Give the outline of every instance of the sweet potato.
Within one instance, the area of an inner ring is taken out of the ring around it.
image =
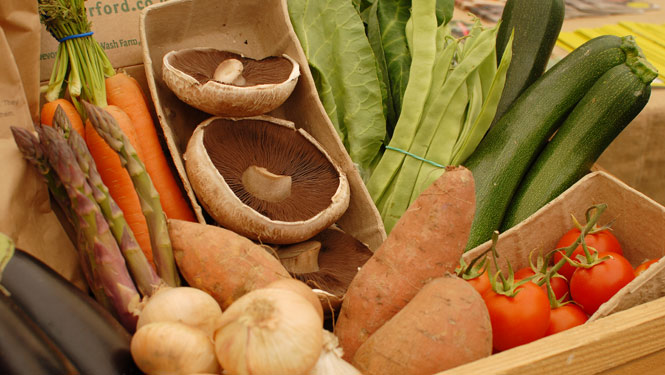
[[[475,209],[475,196],[473,176],[465,167],[448,167],[445,173],[423,191],[402,216],[386,239],[355,276],[345,295],[335,330],[345,354],[344,359],[351,360],[357,349],[365,340],[409,302],[426,282],[454,270],[465,248]]]
[[[492,353],[492,330],[488,311],[481,296],[469,283],[451,274],[446,274],[427,283],[406,306],[373,334],[358,349],[352,362],[364,375],[388,375],[433,374],[488,356]]]
[[[274,281],[291,277],[276,257],[272,256],[261,246],[256,244],[247,238],[229,230],[216,226],[174,219],[168,219],[168,227],[176,262],[183,277],[190,286],[204,290],[213,296],[224,310],[234,301],[248,292],[266,286]]]

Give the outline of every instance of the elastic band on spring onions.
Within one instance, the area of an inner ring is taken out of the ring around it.
[[[70,39],[79,38],[93,35],[94,32],[90,31],[85,33],[71,35],[64,37],[58,40],[56,40],[60,43]]]
[[[391,150],[403,153],[414,158],[423,162],[425,162],[437,167],[441,168],[445,168],[446,167],[442,165],[433,161],[429,160],[404,150],[394,147],[386,145],[385,148]]]

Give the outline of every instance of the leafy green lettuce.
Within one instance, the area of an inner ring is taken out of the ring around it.
[[[338,133],[351,158],[358,166],[362,176],[367,177],[380,157],[381,149],[385,136],[386,124],[382,102],[382,93],[377,70],[377,62],[365,33],[364,25],[353,2],[348,0],[288,0],[288,10],[292,25],[299,39],[309,63],[321,101]]]

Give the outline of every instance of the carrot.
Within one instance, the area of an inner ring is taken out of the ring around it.
[[[135,79],[124,73],[120,72],[106,79],[106,88],[108,104],[120,107],[131,119],[144,155],[142,159],[151,178],[160,196],[160,200],[167,217],[181,220],[196,221],[194,214],[179,185],[173,173],[164,153],[142,89]]]
[[[119,157],[115,151],[110,148],[90,123],[86,123],[85,129],[86,133],[86,142],[103,182],[109,188],[109,193],[121,209],[129,226],[132,230],[138,243],[150,263],[154,266],[149,232],[146,220],[141,208],[140,202],[128,172],[123,168]],[[135,147],[140,158],[142,154],[131,120],[118,106],[106,106],[105,110],[111,114],[130,141]]]
[[[224,311],[232,303],[243,295],[253,290],[265,287],[274,281],[291,278],[289,274],[276,257],[272,256],[267,250],[247,238],[229,230],[217,226],[174,219],[168,219],[168,226],[174,254],[180,272],[189,285],[206,291],[215,298]]]
[[[85,132],[83,122],[79,113],[74,106],[69,100],[62,98],[57,99],[46,103],[42,106],[40,117],[41,124],[53,126],[53,117],[58,106],[62,107],[67,117],[71,123],[73,129],[79,133],[85,140]]]
[[[401,375],[434,374],[491,355],[492,351],[492,331],[488,310],[480,294],[466,281],[450,273],[429,282],[413,297],[409,303],[365,341],[357,350],[352,364],[365,375],[386,375],[397,374]]]
[[[475,209],[474,179],[470,171],[462,167],[448,167],[445,173],[424,191],[419,196],[402,216],[386,239],[354,277],[344,298],[335,330],[348,362],[352,359],[358,347],[373,333],[405,306],[428,280],[454,271],[466,245]]]

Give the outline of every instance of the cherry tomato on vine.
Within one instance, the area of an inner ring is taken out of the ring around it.
[[[491,289],[491,286],[488,274],[487,271],[474,278],[465,280],[472,285],[481,296],[486,292]]]
[[[550,323],[546,332],[546,336],[560,332],[576,326],[584,324],[588,319],[587,315],[580,306],[570,303],[551,309]]]
[[[634,274],[636,277],[648,269],[652,264],[656,263],[659,259],[652,259],[646,261],[639,265],[634,269]]]
[[[608,257],[609,258],[589,268],[577,268],[573,274],[570,281],[570,290],[572,300],[579,304],[588,315],[592,315],[599,307],[603,303],[610,299],[613,295],[627,284],[635,278],[632,266],[626,258],[615,253],[609,252],[602,252],[598,254],[598,258]]]
[[[484,300],[488,309],[492,326],[493,344],[495,351],[502,351],[534,341],[544,336],[550,321],[550,304],[546,294],[541,287],[531,282],[527,282],[516,288],[517,293],[513,296],[498,294],[491,289],[483,295]]]
[[[588,247],[595,249],[598,252],[613,252],[623,256],[623,250],[616,236],[607,228],[598,232],[590,233],[585,236],[585,241]],[[569,246],[579,238],[581,231],[579,228],[572,228],[560,238],[555,248],[564,248]],[[566,263],[557,271],[569,281],[576,267]],[[576,261],[576,255],[585,253],[580,244],[573,252],[570,258]],[[552,261],[556,264],[564,257],[561,255],[566,253],[561,250],[555,253]]]
[[[567,296],[563,301],[569,300],[569,289],[568,282],[564,278],[558,277],[554,277],[550,279],[550,284],[557,300],[560,300],[562,297]],[[524,267],[514,273],[514,278],[516,281],[532,276],[536,274],[534,270],[530,267]],[[547,294],[547,285],[545,284],[540,285]]]

